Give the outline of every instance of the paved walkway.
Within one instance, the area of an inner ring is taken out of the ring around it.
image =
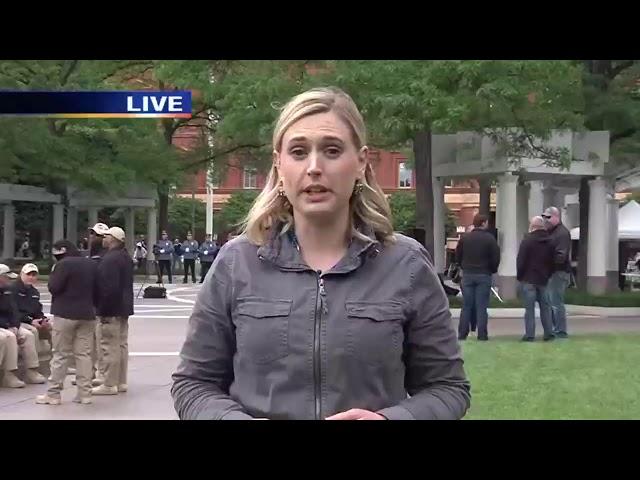
[[[47,390],[45,385],[30,385],[22,389],[0,389],[0,420],[9,419],[177,419],[170,396],[171,374],[177,365],[179,352],[186,330],[187,321],[200,286],[181,283],[167,286],[170,295],[169,299],[136,299],[135,315],[130,320],[129,392],[112,397],[94,397],[93,405],[83,406],[71,402],[76,389],[71,385],[69,376],[63,395],[63,404],[59,406],[43,406],[34,404],[35,396]],[[640,333],[640,318],[634,317],[613,318],[583,315],[569,317],[569,334],[576,335],[598,333]],[[518,339],[523,333],[523,318],[490,318],[489,336],[512,336]],[[45,313],[49,310],[50,295],[41,288]],[[537,325],[538,334],[541,335],[541,326]]]

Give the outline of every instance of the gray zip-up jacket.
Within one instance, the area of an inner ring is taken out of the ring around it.
[[[397,242],[389,246],[353,239],[345,257],[329,271],[319,274],[304,264],[294,238],[290,235],[278,235],[261,248],[251,244],[245,236],[238,237],[222,247],[197,298],[171,391],[180,419],[322,419],[354,407],[377,412],[389,419],[460,419],[470,406],[470,386],[466,378],[447,299],[426,251],[418,242],[397,234]]]
[[[192,260],[198,257],[198,251],[199,245],[197,241],[193,240],[191,241],[185,240],[182,244],[183,259],[188,260]]]

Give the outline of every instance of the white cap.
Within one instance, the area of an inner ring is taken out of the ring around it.
[[[34,272],[35,272],[39,274],[39,270],[37,266],[35,264],[31,263],[27,263],[22,267],[21,272],[23,274],[28,274]]]
[[[18,275],[10,271],[12,270],[8,267],[8,266],[4,264],[0,264],[0,274],[9,278],[14,279],[18,277]]]
[[[109,235],[115,238],[121,242],[125,242],[125,233],[123,229],[119,227],[111,227],[106,231],[104,235]]]
[[[97,223],[89,230],[93,230],[97,235],[103,236],[106,235],[109,229],[109,227],[103,223]]]

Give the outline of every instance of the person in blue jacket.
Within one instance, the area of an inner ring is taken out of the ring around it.
[[[213,240],[212,242],[211,234],[207,234],[205,240],[200,247],[199,252],[200,259],[201,265],[201,278],[200,283],[203,283],[205,277],[217,255],[219,248],[217,244]]]
[[[171,266],[172,254],[174,250],[173,244],[169,239],[166,231],[162,231],[162,239],[155,244],[153,248],[153,252],[158,262],[158,279],[157,283],[161,285],[164,272],[166,270],[170,284],[172,281],[172,270]]]
[[[196,284],[195,265],[195,261],[198,256],[198,251],[199,245],[197,241],[193,239],[193,236],[191,232],[187,232],[187,239],[182,244],[182,249],[184,264],[184,276],[183,283],[188,283],[189,269],[191,272],[192,282]]]

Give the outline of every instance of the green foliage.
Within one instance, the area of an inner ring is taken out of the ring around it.
[[[169,203],[168,217],[169,221],[169,228],[168,232],[171,239],[178,238],[182,240],[186,239],[187,232],[192,230],[192,223],[193,209],[195,205],[195,227],[194,238],[202,240],[204,239],[206,224],[206,206],[203,202],[189,198],[175,196],[170,198]]]
[[[103,193],[117,193],[133,182],[154,184],[169,179],[173,181],[179,176],[177,153],[163,139],[154,120],[108,119],[75,119],[1,118],[0,123],[0,177],[4,181],[45,186],[58,193],[63,193],[68,185]],[[48,61],[0,61],[0,88],[54,90],[131,88],[120,73],[144,62],[124,61]]]
[[[390,195],[389,200],[392,213],[393,225],[395,231],[405,233],[416,227],[416,196],[414,192],[400,192],[396,192]],[[447,237],[452,237],[456,235],[457,221],[457,216],[445,206],[445,231]]]
[[[245,218],[258,195],[257,191],[247,190],[249,191],[239,191],[231,195],[229,199],[223,208],[219,216],[216,217],[216,231],[220,233],[231,230],[236,230],[239,225]]]

